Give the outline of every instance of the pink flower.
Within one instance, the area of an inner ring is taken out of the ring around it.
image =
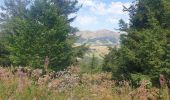
[[[47,55],[44,62],[44,67],[46,72],[47,72],[49,63],[49,57]]]
[[[164,87],[166,83],[166,81],[164,77],[164,75],[160,74],[159,80],[161,88],[162,87]]]

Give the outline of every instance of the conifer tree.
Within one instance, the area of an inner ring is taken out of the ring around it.
[[[57,70],[62,70],[71,64],[75,56],[73,55],[75,55],[73,51],[73,41],[69,38],[71,38],[69,33],[70,33],[72,29],[70,25],[71,20],[70,22],[68,16],[68,15],[77,11],[78,9],[76,6],[76,1],[73,5],[72,1],[66,1],[61,5],[57,5],[55,4],[63,1],[45,0],[27,0],[27,2],[24,0],[10,0],[5,2],[5,5],[0,8],[9,13],[1,13],[1,17],[2,21],[1,26],[2,30],[1,32],[5,34],[8,34],[7,40],[8,44],[8,48],[10,52],[10,57],[9,57],[12,62],[12,64],[26,66],[39,67],[43,67],[44,61],[46,56],[50,57],[49,58],[49,65],[52,69]],[[67,9],[71,7],[73,9]]]
[[[160,74],[169,75],[170,66],[169,65],[169,36],[170,32],[168,26],[169,28],[169,23],[168,21],[170,9],[169,8],[170,1],[168,0],[137,0],[128,8],[124,7],[124,11],[128,11],[130,16],[130,21],[129,28],[126,29],[127,34],[123,34],[120,39],[121,45],[120,43],[120,48],[119,50],[120,54],[119,56],[115,55],[115,51],[113,52],[112,50],[112,57],[116,56],[120,59],[116,59],[121,63],[117,64],[115,63],[118,67],[117,71],[113,71],[113,75],[119,74],[120,75],[124,74],[123,77],[124,75],[128,79],[134,80],[143,78],[143,75],[149,77],[151,81],[152,80],[158,79],[159,75]],[[122,20],[120,20],[120,29],[122,29]],[[115,76],[112,77],[116,78],[121,79],[119,77]]]

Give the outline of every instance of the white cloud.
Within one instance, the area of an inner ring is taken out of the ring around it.
[[[113,14],[125,14],[127,13],[123,12],[123,6],[129,7],[130,5],[130,3],[114,2],[112,2],[109,6],[107,10],[108,13]]]
[[[95,2],[92,0],[78,0],[78,1],[81,5],[82,3],[84,7],[93,6],[95,6]]]
[[[101,3],[96,3],[95,6],[92,6],[91,9],[94,13],[101,15],[103,15],[107,14],[106,7],[107,5],[105,3],[99,2]]]
[[[112,2],[109,4],[107,4],[101,1],[91,0],[78,0],[80,4],[83,4],[83,7],[87,7],[90,8],[90,9],[93,13],[101,15],[114,14],[125,14],[125,12],[123,12],[123,6],[129,7],[130,6],[130,2],[123,3],[121,2]]]
[[[83,7],[81,8],[77,14],[77,18],[76,19],[73,23],[72,25],[76,26],[81,29],[84,30],[92,29],[91,30],[97,29],[101,29],[106,28],[112,30],[110,29],[118,28],[118,23],[120,19],[122,19],[129,23],[129,17],[127,12],[123,12],[123,6],[129,7],[131,3],[129,2],[122,2],[118,1],[116,2],[111,0],[109,3],[102,0],[78,0],[80,4],[83,4]]]
[[[77,20],[75,21],[81,25],[85,25],[96,24],[97,22],[97,17],[93,16],[79,16],[75,19]]]
[[[120,19],[116,19],[109,17],[111,18],[109,18],[105,21],[108,23],[117,24],[119,20]]]

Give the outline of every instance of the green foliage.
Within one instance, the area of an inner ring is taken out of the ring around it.
[[[115,71],[116,69],[119,65],[120,56],[120,52],[118,48],[109,48],[110,51],[109,54],[106,55],[104,59],[104,63],[102,69],[103,71],[112,72],[110,71]]]
[[[83,54],[74,50],[76,49],[72,47],[74,42],[74,36],[73,36],[69,34],[77,30],[69,25],[74,18],[69,19],[68,16],[69,14],[74,13],[80,8],[75,5],[77,5],[77,1],[64,1],[63,3],[63,0],[58,1],[54,0],[35,0],[33,1],[29,0],[25,1],[19,0],[8,0],[10,1],[5,1],[5,5],[1,8],[5,11],[10,12],[8,13],[1,13],[1,18],[3,23],[1,24],[2,32],[3,33],[8,35],[7,39],[8,47],[10,54],[9,58],[12,62],[12,64],[26,66],[26,65],[31,66],[36,68],[39,67],[43,67],[45,57],[48,56],[50,60],[50,65],[51,69],[58,70],[62,70],[66,68],[68,66],[73,63],[74,60],[77,55],[81,56]],[[29,4],[29,8],[28,10],[28,6]],[[31,4],[29,3],[32,2]]]
[[[96,59],[95,54],[93,54],[91,60],[90,67],[91,71],[95,68],[97,61],[96,63]]]
[[[122,67],[122,58],[121,49],[116,47],[113,48],[109,48],[110,51],[109,54],[106,55],[104,59],[104,61],[102,67],[102,71],[111,72],[112,72],[112,79],[117,80],[123,80],[129,76],[125,75],[126,74],[121,72],[125,72],[123,68]]]
[[[0,33],[0,65],[5,66],[9,66],[11,63],[9,57],[10,52],[9,51],[7,48],[6,41],[5,43],[6,39],[5,33],[4,35],[1,31]]]
[[[1,28],[1,30],[5,30],[6,29],[7,31],[8,27],[14,28],[16,27],[9,24],[3,24],[9,22],[10,22],[10,21],[12,17],[17,17],[21,19],[25,19],[26,18],[26,14],[28,10],[27,8],[29,4],[30,5],[31,0],[4,0],[4,5],[1,5],[0,7],[2,11],[0,14],[0,18],[1,24],[0,22]],[[8,34],[6,32],[5,35],[10,35],[15,33],[14,32],[9,30],[8,29]]]
[[[65,19],[66,17],[68,22],[72,22],[76,17],[76,16],[69,18],[68,17],[69,15],[77,12],[81,7],[81,5],[78,5],[78,0],[49,0],[54,3],[54,4],[57,8],[59,12],[59,14],[65,17]]]
[[[126,36],[122,42],[126,44],[122,44],[123,53],[124,53],[123,57],[125,62],[124,65],[125,66],[126,66],[127,71],[132,73],[136,72],[140,72],[149,74],[153,69],[156,69],[164,66],[164,58],[166,54],[165,55],[166,38],[166,34],[161,31],[161,29],[157,28],[159,29],[148,30],[144,30],[139,32],[135,31],[131,33],[130,33]],[[160,34],[161,33],[163,34]],[[131,45],[128,45],[129,44]]]
[[[119,22],[119,28],[120,26],[119,30],[122,31],[126,31],[128,29],[128,25],[127,22],[126,24],[124,20],[120,19]]]
[[[162,2],[164,0],[135,0],[135,2],[133,2],[133,4],[128,8],[124,7],[126,8],[124,10],[129,12],[130,18],[130,27],[136,29],[141,29],[146,28],[144,29],[152,27],[152,24],[154,24],[149,21],[153,18],[155,18],[161,26],[162,22],[161,23],[162,17],[164,10],[163,11],[164,6]]]
[[[136,74],[131,74],[130,78],[131,76],[131,82],[134,86],[135,87],[139,87],[140,86],[142,81],[147,80],[149,82],[146,86],[148,87],[146,88],[151,88],[152,86],[151,79],[148,75],[144,75],[141,73],[134,73]]]
[[[9,66],[11,62],[10,63],[9,54],[10,54],[8,50],[7,51],[7,47],[5,47],[4,43],[1,42],[0,45],[0,65],[5,66]]]
[[[77,46],[73,49],[75,49],[74,52],[75,56],[78,57],[83,58],[84,54],[85,53],[86,53],[89,47],[84,44],[84,45]]]
[[[169,77],[170,68],[169,61],[169,42],[170,44],[169,38],[170,32],[168,28],[169,26],[169,22],[167,22],[169,15],[170,7],[168,6],[170,3],[168,0],[137,0],[128,8],[124,7],[126,8],[124,10],[129,12],[130,16],[130,27],[126,29],[127,28],[124,28],[126,25],[121,19],[119,24],[121,32],[122,31],[126,31],[128,33],[121,35],[120,41],[121,40],[120,48],[116,52],[114,49],[106,56],[104,66],[104,68],[108,68],[106,66],[112,66],[107,69],[112,70],[114,79],[121,79],[120,76],[124,79],[132,80],[133,83],[137,83],[139,81],[143,79],[149,78],[154,83],[158,84],[159,83],[155,80],[158,80],[159,74],[163,74],[168,77]],[[117,69],[112,69],[115,68]]]
[[[102,70],[103,59],[102,59],[98,56],[96,55],[98,54],[91,52],[93,53],[86,52],[86,53],[81,60],[78,65],[79,65],[82,73],[90,73],[88,74],[95,73],[100,73]]]

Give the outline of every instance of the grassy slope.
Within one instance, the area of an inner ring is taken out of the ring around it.
[[[93,74],[81,73],[79,67],[72,67],[67,70],[63,72],[54,73],[50,72],[51,73],[45,74],[39,73],[34,70],[27,68],[24,69],[24,74],[20,69],[10,68],[0,68],[0,100],[10,100],[8,99],[15,100],[57,100],[110,100],[149,100],[148,97],[151,100],[169,100],[169,93],[167,88],[160,89],[156,88],[152,88],[148,89],[146,88],[146,84],[142,84],[139,88],[134,89],[130,86],[128,82],[124,81],[122,82],[118,82],[111,80],[111,74],[109,73],[97,73]],[[56,75],[55,77],[53,76]]]

